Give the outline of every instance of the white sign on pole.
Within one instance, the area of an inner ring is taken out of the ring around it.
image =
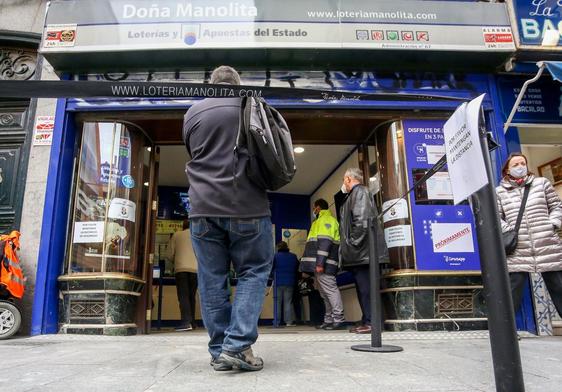
[[[454,113],[445,124],[443,128],[444,132],[447,161],[453,194],[454,204],[458,204],[480,189],[488,183],[488,179],[480,143],[478,126],[481,104],[485,95],[483,94],[468,103],[463,103]]]
[[[398,225],[390,227],[384,229],[385,241],[388,248],[403,246],[411,246],[412,244],[411,225]]]
[[[382,209],[386,210],[391,207],[391,209],[383,215],[383,221],[384,223],[395,220],[400,219],[405,219],[409,218],[409,213],[407,201],[403,199],[397,200],[399,199],[392,199],[383,203]],[[395,203],[396,203],[393,207],[392,205]]]

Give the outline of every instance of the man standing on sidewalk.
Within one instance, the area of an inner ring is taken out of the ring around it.
[[[368,219],[377,216],[377,210],[372,196],[367,187],[363,185],[363,174],[359,168],[350,168],[345,173],[341,190],[347,197],[341,209],[341,222],[340,231],[341,237],[340,254],[343,268],[350,270],[353,274],[355,280],[359,303],[363,314],[360,326],[351,329],[351,332],[360,333],[371,333],[371,312],[369,266]],[[378,248],[379,262],[384,262],[388,260],[388,251],[382,231],[380,228],[375,243]]]
[[[338,260],[340,233],[339,232],[339,224],[329,211],[329,206],[326,200],[322,199],[317,199],[313,205],[313,212],[316,218],[312,224],[307,240],[303,257],[301,259],[301,271],[305,273],[314,274],[317,281],[320,293],[325,305],[325,309],[324,323],[319,327],[328,330],[345,329],[345,320],[342,299],[336,280],[336,275],[339,269],[339,264]]]
[[[181,320],[181,324],[174,330],[179,331],[188,331],[195,328],[195,314],[197,283],[197,262],[193,250],[189,229],[189,222],[186,218],[183,222],[182,230],[175,232],[169,242],[167,252],[167,259],[174,263],[174,268],[176,285],[178,301],[180,306]]]
[[[233,369],[258,370],[263,369],[263,359],[254,356],[251,347],[258,338],[257,322],[262,309],[268,278],[271,270],[274,250],[269,204],[266,191],[255,185],[246,174],[248,158],[247,149],[240,149],[238,165],[234,165],[234,149],[238,132],[241,98],[207,98],[193,105],[184,116],[183,139],[191,159],[185,166],[190,185],[189,195],[192,206],[190,214],[192,243],[198,262],[198,275],[202,317],[210,337],[209,350],[212,357],[211,363],[216,371]],[[220,66],[211,73],[211,84],[240,85],[240,77],[232,67]],[[230,304],[227,280],[231,262],[237,275],[237,285],[234,300]]]

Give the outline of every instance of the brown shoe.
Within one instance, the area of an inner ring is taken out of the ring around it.
[[[370,325],[364,325],[356,328],[355,333],[360,334],[370,334],[372,330]]]

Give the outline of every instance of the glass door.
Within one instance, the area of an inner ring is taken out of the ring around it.
[[[142,332],[146,330],[146,302],[151,303],[148,287],[152,278],[151,257],[153,250],[152,234],[154,226],[153,222],[156,154],[151,141],[141,129],[133,124],[121,122],[84,122],[78,159],[69,242],[64,274],[59,279],[67,290],[63,290],[66,322],[73,330],[85,330],[75,325],[89,324],[91,328],[114,334]]]

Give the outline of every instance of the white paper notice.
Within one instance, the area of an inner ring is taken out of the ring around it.
[[[399,225],[384,229],[385,239],[388,248],[403,246],[411,246],[412,244],[411,225]]]
[[[453,196],[450,178],[448,172],[437,172],[431,177],[427,180],[426,185],[427,189],[428,199],[433,200],[452,200]]]
[[[94,221],[90,222],[76,222],[74,229],[74,234],[73,243],[99,243],[103,242],[104,226],[104,221]]]
[[[431,226],[433,246],[434,253],[463,252],[474,252],[474,246],[471,225],[468,223],[433,223]]]
[[[387,209],[395,203],[396,203],[390,210],[383,215],[383,222],[386,223],[386,222],[398,219],[406,219],[409,217],[409,213],[407,201],[401,198],[397,203],[397,199],[393,199],[388,201],[384,202],[382,207],[383,211]]]
[[[443,145],[426,145],[426,151],[428,164],[433,165],[439,161],[445,154],[445,146]]]
[[[445,124],[443,128],[444,133],[448,167],[451,180],[454,199],[454,203],[458,204],[480,189],[488,183],[488,180],[481,149],[479,137],[478,122],[480,114],[480,108],[484,94],[466,104],[464,102],[454,113]]]
[[[111,201],[108,213],[108,218],[119,219],[123,219],[135,222],[136,211],[136,207],[135,203],[129,200],[120,198],[115,198],[111,200]]]

